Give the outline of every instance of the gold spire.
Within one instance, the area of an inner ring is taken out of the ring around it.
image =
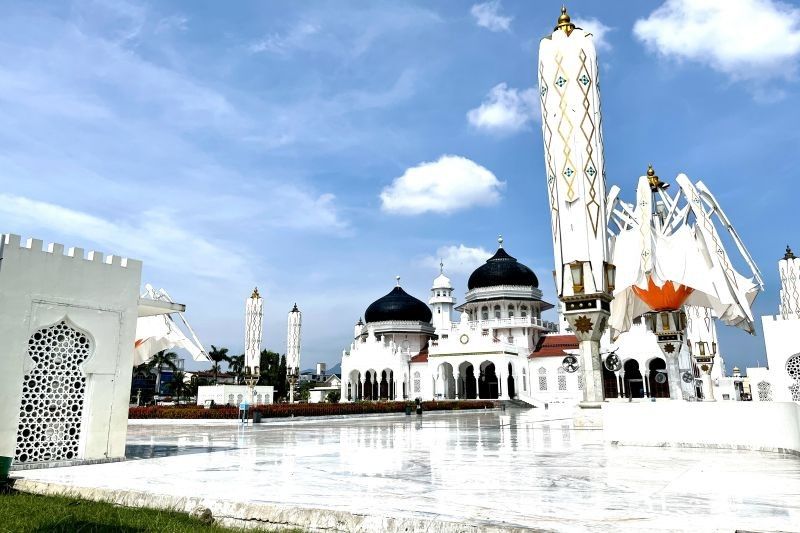
[[[660,180],[660,178],[656,174],[651,164],[649,164],[646,175],[652,192],[655,192],[660,189],[665,191],[670,185],[665,183]]]
[[[567,12],[566,7],[562,5],[561,14],[558,19],[556,27],[553,29],[556,31],[560,29],[564,31],[568,37],[576,27],[571,21],[570,17]]]
[[[252,299],[259,299],[260,297],[257,287],[255,287],[251,296]]]

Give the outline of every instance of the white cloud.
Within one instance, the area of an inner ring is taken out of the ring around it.
[[[636,21],[633,29],[634,35],[648,47],[664,56],[695,61],[705,64],[735,80],[748,80],[763,84],[766,78],[777,77],[791,78],[795,73],[797,59],[800,52],[800,9],[771,0],[668,0],[647,17]]]
[[[190,272],[194,275],[223,279],[241,277],[247,270],[245,258],[232,250],[225,248],[181,227],[172,214],[157,210],[142,212],[133,221],[119,220],[109,220],[53,204],[8,194],[0,194],[0,212],[5,218],[6,225],[16,228],[25,228],[31,231],[43,231],[73,237],[83,242],[99,245],[104,253],[126,256],[144,261],[148,266],[179,272]],[[85,244],[64,242],[65,246],[89,247]]]
[[[511,22],[514,18],[511,16],[504,16],[500,14],[501,5],[499,0],[493,0],[479,4],[472,5],[470,12],[479,26],[486,28],[494,32],[505,31],[509,31]]]
[[[479,107],[468,111],[467,118],[470,124],[477,129],[493,133],[504,134],[517,132],[525,128],[532,121],[539,120],[539,105],[536,90],[532,88],[524,89],[508,88],[507,83],[500,83],[491,89]]]
[[[248,47],[251,53],[255,53],[268,52],[283,55],[296,48],[302,48],[307,43],[308,39],[319,32],[319,26],[309,23],[304,22],[296,25],[283,35],[276,33],[268,36],[258,41],[253,43]]]
[[[594,43],[597,50],[610,50],[611,46],[606,37],[607,33],[614,29],[606,25],[596,18],[588,18],[584,19],[580,18],[576,18],[571,21],[578,27],[593,35],[594,39]]]
[[[492,172],[469,159],[460,156],[444,155],[434,162],[424,162],[414,167],[409,168],[389,186],[383,189],[380,195],[383,211],[395,214],[415,215],[428,212],[449,213],[475,206],[496,204],[500,198],[500,191],[505,185]]]
[[[470,273],[492,256],[492,253],[481,247],[468,247],[463,244],[440,247],[437,251],[435,256],[429,256],[424,258],[421,263],[423,266],[438,269],[441,260],[447,273]]]

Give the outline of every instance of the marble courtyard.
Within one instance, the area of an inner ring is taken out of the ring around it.
[[[616,531],[671,530],[796,530],[800,521],[800,459],[796,456],[764,452],[615,446],[603,443],[602,430],[573,428],[570,411],[509,409],[458,413],[426,413],[422,417],[395,415],[343,419],[280,421],[243,428],[229,421],[183,424],[171,422],[130,423],[126,462],[19,471],[25,490],[54,493],[75,490],[81,495],[152,506],[181,506],[189,511],[201,504],[226,523],[242,525],[255,520],[316,530],[335,526],[341,530],[368,529],[421,531],[432,526],[439,531],[501,530],[515,529]]]

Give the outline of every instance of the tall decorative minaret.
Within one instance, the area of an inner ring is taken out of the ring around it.
[[[800,318],[800,258],[795,257],[790,247],[787,244],[785,256],[779,261],[779,271],[781,283],[779,314],[784,319],[796,319]]]
[[[608,256],[605,176],[597,60],[592,34],[576,27],[563,7],[553,33],[540,41],[538,73],[547,186],[555,264],[555,281],[563,315],[580,342],[584,408],[603,400],[602,363],[599,353],[601,336],[606,327],[614,285],[614,267],[608,263]]]
[[[245,317],[245,374],[257,374],[257,369],[260,364],[260,356],[263,328],[263,301],[256,287],[251,296],[246,300]]]
[[[289,399],[290,403],[294,403],[294,387],[296,382],[299,377],[300,352],[301,332],[301,322],[302,316],[296,303],[288,314],[287,341],[286,360],[287,374],[287,378],[289,382]]]
[[[452,317],[451,319],[452,310],[456,301],[452,294],[453,290],[451,281],[443,272],[443,262],[440,261],[440,274],[433,282],[429,304],[431,306],[433,314],[433,324],[436,330],[450,330]]]

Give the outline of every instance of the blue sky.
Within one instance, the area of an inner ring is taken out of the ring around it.
[[[243,349],[243,302],[256,284],[266,298],[264,346],[284,352],[286,315],[295,300],[304,313],[303,367],[320,360],[335,364],[350,340],[352,326],[369,303],[390,290],[399,274],[406,290],[425,300],[441,255],[462,299],[468,273],[505,237],[507,250],[536,271],[548,300],[553,301],[551,247],[535,86],[538,42],[555,24],[561,1],[445,2],[129,2],[117,1],[5,2],[0,7],[0,230],[145,260],[143,281],[165,289],[188,306],[188,317],[204,343]],[[705,182],[720,200],[761,268],[768,286],[755,305],[756,314],[776,313],[779,287],[776,262],[788,241],[799,248],[797,171],[800,8],[768,0],[570,1],[570,14],[599,38],[607,178],[632,196],[636,181],[650,162],[667,182],[680,171]],[[720,336],[728,367],[764,363],[763,339],[727,329]]]

